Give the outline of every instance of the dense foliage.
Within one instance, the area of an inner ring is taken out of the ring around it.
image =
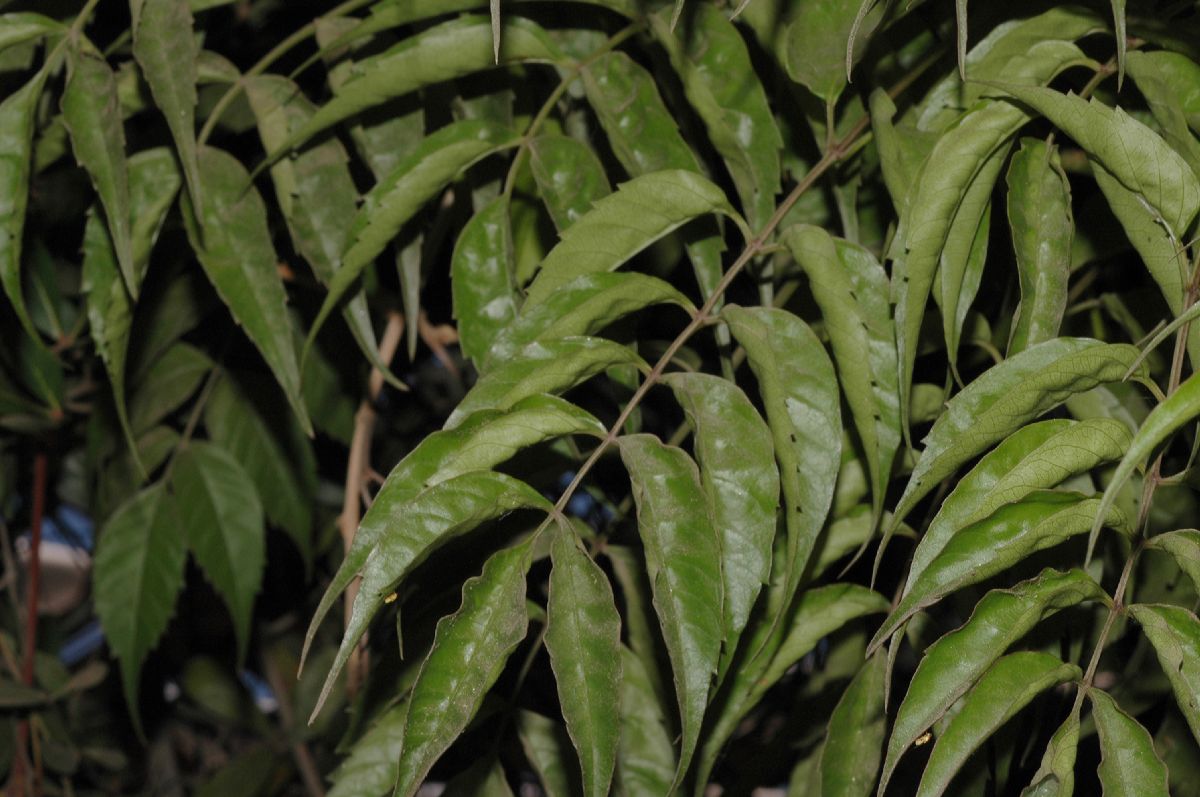
[[[16,794],[413,795],[427,779],[455,794],[658,795],[780,787],[795,795],[1200,795],[1200,531],[1196,531],[1200,401],[1200,7],[1194,0],[1069,5],[875,0],[490,0],[129,0],[0,0],[0,510],[7,600],[0,618],[0,763]]]

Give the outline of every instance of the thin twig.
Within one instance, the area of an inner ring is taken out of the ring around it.
[[[277,697],[280,726],[284,736],[291,739],[290,749],[306,791],[309,797],[326,797],[321,777],[310,750],[302,738],[293,737],[294,717],[289,692],[273,656],[268,652],[262,656],[265,675],[269,684]]]

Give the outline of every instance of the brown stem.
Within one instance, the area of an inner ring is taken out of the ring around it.
[[[279,723],[285,737],[292,738],[292,731],[294,727],[294,717],[289,691],[273,656],[267,653],[263,657],[265,677],[278,698]],[[307,794],[311,797],[325,797],[325,792],[320,774],[308,746],[301,738],[294,738],[290,746],[291,752]]]
[[[28,686],[33,686],[38,624],[37,604],[40,587],[40,544],[46,497],[48,460],[45,451],[35,453],[32,492],[30,555],[26,597],[26,618],[22,661],[20,674],[22,683]],[[14,758],[10,791],[14,794],[30,795],[37,797],[40,793],[40,766],[36,765],[27,770],[27,742],[29,738],[29,722],[23,719],[17,727],[16,754]]]

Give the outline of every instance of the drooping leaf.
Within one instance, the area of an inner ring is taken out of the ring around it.
[[[893,524],[904,518],[917,502],[961,465],[1074,394],[1085,392],[1100,384],[1122,380],[1137,355],[1137,348],[1122,344],[1106,344],[1092,339],[1062,337],[1033,346],[986,371],[951,400],[924,440],[924,448],[893,514]]]
[[[243,662],[250,635],[253,604],[261,582],[266,560],[266,544],[262,505],[252,480],[235,457],[218,446],[202,442],[193,442],[179,452],[171,474],[171,483],[178,506],[184,535],[195,558],[227,605],[233,618],[238,645],[238,660]]]
[[[126,287],[135,299],[138,293],[139,277],[133,261],[131,222],[132,218],[128,167],[126,162],[124,129],[119,107],[115,75],[105,60],[84,38],[69,50],[68,77],[61,101],[64,121],[70,135],[76,159],[88,173],[102,205],[110,236]]]
[[[1106,797],[1166,797],[1169,793],[1166,767],[1154,749],[1151,736],[1145,728],[1116,704],[1111,695],[1092,687],[1087,693],[1092,705],[1092,713],[1099,736],[1102,759],[1097,771]]]
[[[825,744],[820,757],[821,794],[830,797],[869,797],[873,792],[882,755],[882,746],[887,727],[887,717],[883,702],[884,684],[887,673],[885,654],[877,653],[868,660],[854,677],[831,713]]]
[[[477,362],[487,353],[499,334],[511,325],[519,309],[515,281],[510,203],[506,197],[500,196],[493,200],[473,216],[464,227],[456,243],[451,261],[451,285],[454,311],[463,352]]]
[[[528,622],[525,579],[531,557],[528,543],[492,554],[480,575],[465,582],[460,609],[439,621],[434,643],[418,675],[409,699],[394,795],[413,797],[429,770],[477,712],[486,693],[499,676],[510,654],[525,636]]]
[[[560,393],[613,366],[628,365],[649,370],[640,357],[628,347],[600,338],[577,336],[552,341],[529,343],[509,361],[483,375],[447,419],[445,428],[452,429],[462,423],[470,413],[485,409],[508,409],[523,398],[542,393]]]
[[[387,246],[405,224],[430,200],[461,172],[477,161],[514,143],[511,132],[497,125],[471,120],[449,124],[425,138],[418,147],[366,195],[348,234],[348,246],[342,257],[342,264],[329,282],[329,291],[308,335],[310,343],[325,320],[362,273]]]
[[[906,592],[929,564],[957,532],[985,518],[1002,506],[1019,500],[1034,490],[1052,488],[1074,474],[1085,472],[1103,462],[1119,460],[1129,445],[1131,434],[1123,423],[1110,419],[1093,419],[1079,422],[1058,419],[1032,423],[1017,430],[986,455],[961,479],[944,501],[923,535],[913,555],[905,588]]]
[[[548,797],[569,797],[582,793],[578,776],[574,771],[572,759],[572,743],[564,725],[532,711],[521,709],[516,712],[516,729],[523,752],[536,773]]]
[[[1173,557],[1181,570],[1188,575],[1196,589],[1200,589],[1200,531],[1193,529],[1184,529],[1157,535],[1149,540],[1148,547],[1165,551]]]
[[[511,361],[522,348],[535,341],[552,341],[563,337],[596,334],[613,322],[633,312],[658,304],[674,304],[690,314],[696,311],[691,301],[668,283],[655,277],[634,272],[598,272],[580,276],[559,287],[543,302],[525,305],[516,319],[501,330],[483,361],[482,371],[486,372],[500,364]]]
[[[790,78],[804,85],[828,105],[834,105],[847,83],[852,64],[866,47],[854,47],[855,36],[869,37],[879,19],[879,14],[871,11],[876,4],[874,0],[864,0],[861,5],[835,0],[818,0],[800,4],[783,35],[781,59]]]
[[[311,434],[311,423],[300,392],[300,375],[292,327],[286,309],[286,295],[277,270],[277,259],[267,222],[266,208],[258,192],[247,184],[248,177],[240,162],[229,154],[211,147],[204,147],[200,154],[203,206],[198,206],[185,195],[185,217],[191,242],[209,280],[270,367],[304,430]]]
[[[1200,85],[1200,74],[1192,60],[1183,55],[1165,50],[1146,52],[1136,50],[1127,57],[1128,72],[1147,101],[1154,116],[1161,126],[1164,138],[1190,165],[1195,174],[1200,175],[1200,142],[1189,129],[1188,111],[1185,101]],[[1192,128],[1200,128],[1200,123],[1196,123]]]
[[[273,163],[288,152],[295,149],[330,127],[361,112],[425,86],[478,72],[493,66],[491,25],[488,16],[466,15],[408,37],[385,52],[360,60],[354,64],[351,77],[337,87],[334,98],[319,108],[313,116],[267,156],[265,164]],[[544,30],[529,20],[514,16],[505,18],[502,33],[501,64],[528,62],[560,63],[564,59]]]
[[[803,225],[790,228],[782,238],[809,277],[809,284],[825,321],[844,394],[865,452],[875,512],[879,513],[901,434],[895,341],[888,303],[887,274],[867,250],[849,242],[833,238],[821,228]]]
[[[1158,604],[1136,604],[1128,607],[1128,612],[1139,624],[1154,648],[1163,671],[1171,683],[1176,698],[1175,702],[1186,719],[1194,737],[1200,740],[1200,623],[1195,614],[1182,607]]]
[[[1072,238],[1074,231],[1069,183],[1061,170],[1056,150],[1039,139],[1025,138],[1010,164],[1007,174],[1007,210],[1020,282],[1021,298],[1009,343],[1010,355],[1057,335],[1066,308]]]
[[[1080,725],[1079,706],[1076,706],[1055,732],[1047,746],[1040,765],[1032,778],[1030,786],[1023,790],[1021,797],[1071,797],[1074,789],[1074,771],[1079,739]]]
[[[162,482],[140,492],[120,507],[107,522],[100,534],[94,566],[93,588],[95,604],[108,644],[121,664],[122,683],[127,703],[135,723],[140,730],[137,694],[141,665],[164,631],[174,610],[176,596],[183,586],[186,551],[184,536],[180,532],[176,505]]]
[[[128,158],[128,169],[132,220],[131,225],[131,242],[134,270],[138,281],[143,279],[147,271],[151,254],[169,212],[181,187],[182,179],[175,156],[168,147],[156,147],[140,151]]]
[[[917,793],[918,797],[939,797],[947,791],[953,778],[969,757],[991,734],[1043,691],[1059,684],[1081,677],[1082,671],[1075,665],[1062,662],[1058,657],[1043,652],[1027,651],[1009,654],[999,659],[986,671],[964,699],[961,709],[951,720],[936,742],[925,768]]]
[[[209,438],[236,459],[256,488],[267,518],[285,531],[295,544],[306,562],[310,560],[312,546],[313,496],[316,490],[316,463],[310,447],[299,428],[288,416],[276,417],[269,406],[256,402],[228,378],[223,378],[215,385],[204,408],[204,422]]]
[[[945,714],[1010,646],[1046,617],[1087,600],[1109,603],[1108,597],[1093,579],[1079,569],[1062,572],[1046,569],[1038,575],[1011,588],[991,590],[978,602],[968,622],[930,646],[919,664],[897,713],[888,743],[881,788],[886,787],[901,757],[921,735]]]
[[[772,214],[780,184],[782,137],[741,35],[722,10],[701,2],[689,18],[685,31],[673,31],[663,11],[649,15],[650,25],[658,41],[665,49],[682,83],[687,98],[704,123],[713,145],[724,161],[734,182],[746,217],[752,229],[761,229]]]
[[[195,130],[196,87],[199,46],[193,30],[193,19],[187,0],[141,0],[133,5],[133,52],[156,104],[165,118],[172,136],[193,203],[207,207],[212,200],[202,196],[201,169]]]
[[[616,776],[616,781],[626,795],[670,793],[677,768],[676,758],[671,739],[659,707],[658,699],[642,660],[627,647],[621,646],[622,680],[619,696],[621,725]]]
[[[609,181],[603,167],[594,151],[584,143],[564,135],[544,134],[533,139],[528,146],[530,168],[542,199],[560,234],[585,215],[597,201],[611,193]]]
[[[1093,519],[1099,517],[1099,523],[1127,533],[1129,521],[1120,511],[1103,507],[1100,500],[1069,492],[1034,491],[1018,502],[1002,507],[988,517],[958,532],[928,565],[877,632],[868,649],[873,650],[889,638],[899,626],[918,611],[929,606],[962,587],[980,582],[1010,567],[1034,552],[1057,545],[1073,536],[1084,533],[1092,527]]]
[[[619,727],[618,702],[612,698],[618,693],[621,681],[620,633],[621,623],[609,582],[603,571],[578,547],[574,534],[566,524],[560,524],[551,544],[552,569],[549,582],[545,644],[550,657],[564,718],[581,763],[584,794],[599,797],[608,794],[616,762]]]
[[[669,170],[650,173],[618,186],[617,192],[596,202],[593,209],[563,233],[560,241],[546,257],[537,276],[528,288],[526,304],[531,306],[545,301],[556,291],[579,276],[615,270],[646,247],[695,218],[715,213],[737,217],[721,189],[694,171]]]
[[[177,409],[198,390],[215,365],[203,351],[188,343],[178,342],[169,347],[156,361],[134,373],[132,395],[129,405],[130,422],[134,433],[139,435],[150,429]]]
[[[745,348],[750,367],[754,371],[774,441],[775,455],[779,463],[788,534],[787,561],[788,585],[798,584],[831,505],[842,451],[840,402],[832,363],[813,331],[798,317],[780,309],[744,308],[730,304],[722,313],[735,339]]]
[[[668,374],[661,381],[673,390],[694,431],[693,449],[699,466],[701,483],[720,542],[724,605],[725,656],[731,655],[760,590],[769,578],[779,499],[779,477],[770,430],[746,395],[734,384],[719,377],[697,373]]]
[[[638,434],[619,437],[621,457],[630,475],[637,512],[639,533],[645,549],[648,575],[653,589],[653,601],[671,662],[681,716],[682,737],[674,786],[681,781],[688,769],[697,744],[713,677],[716,673],[723,635],[723,591],[720,568],[722,546],[708,509],[695,463],[681,449],[665,446],[652,435]]]
[[[328,797],[356,797],[367,794],[388,794],[394,787],[398,774],[398,764],[403,742],[407,705],[406,701],[384,711],[371,727],[350,749],[349,753],[331,775],[332,785],[328,792]]]
[[[501,474],[487,471],[477,471],[450,478],[425,489],[400,507],[404,522],[390,527],[390,534],[368,549],[361,565],[350,569],[349,576],[361,574],[362,578],[340,646],[313,712],[314,717],[319,712],[343,667],[374,616],[407,574],[445,542],[468,533],[484,523],[520,508],[550,509],[549,502],[525,483]],[[341,589],[328,591],[311,624],[306,639],[306,653],[317,626],[339,594]]]

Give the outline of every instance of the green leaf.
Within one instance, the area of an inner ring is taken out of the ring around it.
[[[977,378],[951,400],[924,440],[924,447],[893,515],[893,526],[903,519],[919,501],[957,468],[1043,413],[1057,406],[1072,395],[1087,391],[1102,383],[1121,381],[1139,353],[1135,347],[1123,344],[1106,344],[1092,339],[1063,337],[1033,346],[993,367]]]
[[[184,583],[185,541],[180,529],[176,506],[162,482],[139,493],[120,507],[107,522],[101,532],[94,564],[93,586],[95,606],[111,650],[121,663],[122,683],[127,703],[136,726],[140,732],[137,693],[141,665],[164,631],[174,610],[175,600]]]
[[[639,533],[645,549],[647,571],[653,590],[653,601],[670,658],[681,716],[682,732],[678,766],[672,787],[677,786],[688,770],[697,743],[712,681],[716,672],[723,638],[723,591],[720,568],[721,545],[702,490],[697,466],[682,450],[664,445],[653,435],[636,434],[618,439],[622,459],[630,475],[637,512]]]
[[[974,751],[1003,724],[1042,692],[1052,687],[1081,677],[1082,671],[1073,664],[1064,663],[1057,657],[1043,652],[1027,651],[1006,655],[994,663],[965,697],[961,709],[952,719],[934,746],[917,791],[917,797],[938,797],[945,793],[955,775]]]
[[[508,362],[484,374],[447,419],[445,428],[452,429],[462,423],[470,413],[485,409],[508,409],[522,399],[541,393],[560,393],[585,381],[595,375],[617,365],[630,365],[649,370],[641,358],[628,347],[600,338],[578,336],[528,344]]]
[[[532,711],[518,709],[516,713],[516,730],[525,756],[535,771],[548,797],[570,797],[581,793],[578,776],[571,765],[572,743],[565,727],[560,723]]]
[[[560,241],[545,258],[537,276],[528,289],[526,304],[533,305],[544,302],[556,291],[579,276],[615,270],[649,245],[696,218],[716,213],[736,218],[736,213],[719,187],[693,171],[669,170],[647,174],[620,185],[617,192],[597,201],[592,210],[564,232]]]
[[[690,16],[685,31],[674,31],[664,11],[649,15],[649,22],[657,40],[664,48],[682,82],[687,99],[703,121],[713,145],[727,165],[751,229],[761,229],[773,213],[780,184],[782,137],[741,35],[723,11],[701,2]]]
[[[820,760],[820,768],[823,797],[868,797],[872,794],[882,756],[881,750],[887,727],[887,718],[883,697],[887,672],[885,655],[878,653],[866,661],[850,683],[830,716],[829,727]]]
[[[226,603],[233,617],[238,646],[238,660],[243,662],[250,637],[253,605],[265,569],[266,547],[262,505],[251,478],[233,456],[216,445],[194,441],[179,453],[171,474],[171,484],[178,503],[185,536],[197,561]]]
[[[55,20],[41,14],[29,12],[18,12],[14,13],[0,14],[0,51],[47,36],[61,33],[66,30],[65,26]]]
[[[193,19],[186,0],[140,0],[134,8],[133,35],[133,52],[156,104],[165,117],[174,142],[193,203],[207,207],[210,200],[202,195],[201,171],[195,133],[196,84],[199,47],[193,28]],[[237,189],[244,188],[245,181]]]
[[[1128,55],[1127,64],[1128,72],[1147,101],[1154,116],[1161,126],[1164,138],[1190,165],[1194,174],[1200,175],[1200,143],[1190,130],[1186,99],[1200,87],[1200,72],[1192,60],[1182,55],[1164,50],[1145,52],[1137,50]],[[1193,128],[1200,128],[1198,119]]]
[[[357,797],[368,794],[382,795],[391,791],[394,787],[398,774],[399,759],[403,743],[407,703],[401,703],[384,711],[371,727],[350,749],[349,753],[340,763],[331,776],[332,786],[328,792],[328,797]]]
[[[658,278],[634,272],[598,272],[578,277],[559,287],[543,302],[525,305],[516,319],[501,330],[483,361],[482,370],[486,373],[498,365],[511,362],[519,351],[530,343],[555,340],[564,337],[596,334],[618,319],[649,306],[660,304],[674,304],[690,314],[696,313],[691,301],[668,283]]]
[[[788,574],[786,594],[790,595],[800,580],[831,506],[841,455],[841,435],[829,432],[841,428],[840,402],[832,363],[813,331],[798,317],[780,309],[748,308],[730,305],[721,313],[736,340],[746,349],[748,362],[755,375],[771,429],[780,472],[788,538],[786,568]]]
[[[869,652],[887,640],[897,628],[916,613],[964,586],[981,582],[1005,570],[1036,552],[1056,545],[1091,528],[1094,517],[1100,517],[1100,523],[1127,533],[1128,519],[1115,508],[1106,512],[1099,499],[1091,498],[1075,493],[1052,491],[1034,491],[1018,502],[1002,507],[991,515],[956,534],[916,580],[878,631],[868,647]]]
[[[670,794],[677,767],[672,741],[659,708],[659,701],[642,660],[627,647],[621,646],[622,681],[619,696],[621,720],[616,780],[621,792],[629,797],[645,794]]]
[[[885,789],[901,757],[917,739],[947,712],[1008,648],[1046,617],[1087,600],[1111,603],[1107,595],[1090,576],[1078,569],[1062,572],[1046,569],[1037,576],[1007,589],[990,590],[976,605],[969,620],[958,629],[944,636],[928,648],[919,664],[897,713],[888,743],[881,788]]]
[[[23,328],[34,341],[41,343],[42,339],[28,313],[22,288],[21,261],[22,243],[31,172],[32,145],[36,110],[51,64],[47,63],[39,72],[21,87],[0,101],[0,280]]]
[[[453,306],[463,352],[478,363],[489,350],[499,334],[509,326],[517,315],[518,299],[515,282],[510,202],[502,196],[491,201],[468,221],[459,236],[451,260],[451,288],[453,296]]]
[[[511,130],[486,122],[468,120],[452,123],[423,139],[420,145],[366,195],[348,234],[348,247],[342,258],[342,265],[330,280],[328,293],[309,333],[309,346],[329,314],[364,271],[398,234],[402,226],[464,170],[484,157],[515,144]]]
[[[1104,492],[1096,524],[1090,536],[1088,549],[1089,559],[1099,532],[1100,518],[1116,499],[1118,493],[1135,470],[1143,467],[1150,454],[1173,434],[1200,414],[1200,373],[1196,373],[1183,382],[1178,389],[1155,407],[1139,428]]]
[[[1155,649],[1160,664],[1174,691],[1176,704],[1186,719],[1194,737],[1200,740],[1200,621],[1194,613],[1182,607],[1166,605],[1134,604],[1126,610],[1139,624]]]
[[[1181,156],[1152,130],[1117,107],[1113,109],[1094,99],[1089,101],[1074,95],[1065,95],[1048,88],[1002,84],[1000,89],[1040,113],[1069,135],[1119,181],[1150,205],[1177,240],[1181,240],[1200,207],[1200,181]]]
[[[461,606],[456,613],[439,621],[433,646],[419,673],[409,701],[399,762],[399,774],[394,793],[401,797],[414,796],[433,764],[466,727],[502,670],[510,654],[525,637],[528,621],[526,606],[526,576],[531,559],[528,543],[492,554],[480,575],[464,583]]]
[[[676,373],[663,376],[662,383],[671,388],[694,431],[693,449],[699,466],[701,484],[720,542],[724,605],[725,656],[730,657],[762,586],[769,580],[771,561],[771,550],[776,531],[779,500],[779,477],[770,430],[744,392],[726,379],[699,373]]]
[[[1153,747],[1151,736],[1143,726],[1119,707],[1109,694],[1091,687],[1088,692],[1099,737],[1102,758],[1097,771],[1106,797],[1165,797],[1169,794],[1166,768]]]
[[[328,128],[363,111],[426,86],[479,72],[495,66],[492,54],[492,36],[490,20],[485,16],[468,15],[436,26],[409,37],[382,53],[360,60],[354,64],[351,77],[336,88],[334,98],[319,108],[313,116],[267,156],[264,165],[273,163]],[[529,62],[565,63],[565,59],[541,27],[521,17],[509,17],[504,20],[500,58],[501,65]]]
[[[208,278],[235,318],[261,353],[284,392],[304,431],[311,435],[312,427],[300,392],[300,375],[291,323],[286,308],[286,295],[277,270],[277,259],[267,222],[266,208],[258,192],[247,184],[247,176],[240,162],[225,152],[207,146],[200,153],[205,206],[197,207],[185,196],[185,214],[189,237]]]
[[[864,0],[861,11],[855,3],[838,0],[818,0],[800,4],[783,35],[781,60],[791,79],[804,85],[828,105],[834,105],[847,83],[851,62],[855,32],[864,37],[869,36],[877,21],[878,16],[873,14],[865,29],[859,30],[859,26],[874,4],[873,0]]]
[[[174,153],[165,146],[139,151],[128,159],[128,169],[132,220],[131,225],[131,242],[134,270],[138,280],[143,279],[147,271],[151,255],[168,213],[180,189],[182,180]]]
[[[542,199],[558,231],[562,233],[590,210],[595,202],[611,193],[609,181],[603,167],[593,149],[577,140],[563,135],[543,134],[533,139],[528,146],[530,168]]]
[[[69,50],[68,76],[61,101],[64,122],[69,132],[77,161],[88,172],[104,210],[113,247],[127,288],[133,297],[137,298],[140,276],[134,266],[131,225],[132,216],[128,168],[126,163],[124,127],[119,108],[115,75],[103,57],[84,38]]]
[[[1072,237],[1074,233],[1070,187],[1059,163],[1056,149],[1037,139],[1027,138],[1021,140],[1021,148],[1013,157],[1007,173],[1007,210],[1020,284],[1021,299],[1013,325],[1008,348],[1010,355],[1021,351],[1029,346],[1057,336],[1066,309]]]
[[[608,794],[616,762],[619,727],[618,703],[613,699],[621,684],[620,655],[621,620],[615,604],[612,589],[603,571],[579,548],[570,527],[561,523],[551,543],[552,570],[550,575],[545,642],[555,676],[560,703],[569,734],[579,755],[583,777],[584,794],[602,797]]]
[[[1080,726],[1079,705],[1077,704],[1055,732],[1047,746],[1038,770],[1032,778],[1031,785],[1022,791],[1022,797],[1072,797],[1074,786],[1074,772],[1079,739]]]
[[[1172,555],[1180,569],[1187,574],[1193,583],[1194,588],[1200,590],[1200,531],[1193,529],[1184,529],[1157,535],[1149,540],[1147,547],[1153,548],[1165,551]]]
[[[358,566],[343,565],[338,577],[348,570],[347,582],[359,573],[362,578],[340,646],[313,712],[315,719],[350,655],[384,601],[413,569],[444,543],[470,532],[482,524],[520,508],[550,509],[550,503],[526,483],[498,473],[479,471],[453,477],[429,487],[398,507],[390,504],[399,514],[379,518],[378,499],[372,506],[364,523],[375,513],[375,522],[387,520],[389,534],[367,549]],[[306,638],[305,654],[317,627],[344,586],[333,589],[339,582],[335,579],[315,615]],[[403,524],[396,524],[397,517],[403,517]]]
[[[785,232],[782,239],[809,277],[809,283],[829,335],[841,385],[863,447],[872,488],[873,506],[876,516],[880,512],[895,455],[901,440],[895,333],[890,314],[887,277],[882,267],[866,249],[844,240],[834,238],[819,227],[799,224]]]
[[[133,433],[140,435],[154,426],[177,409],[197,391],[214,366],[213,362],[204,352],[188,343],[176,342],[148,367],[140,369],[134,375],[132,397],[129,406],[129,414]]]
[[[1078,422],[1057,419],[1033,423],[1020,428],[987,454],[962,478],[942,503],[914,552],[905,587],[906,592],[957,532],[985,518],[1004,505],[1016,502],[1035,490],[1052,488],[1074,474],[1087,472],[1100,463],[1119,460],[1130,443],[1131,433],[1123,423],[1109,419],[1094,419]]]
[[[308,443],[297,425],[285,414],[274,412],[272,406],[254,401],[227,377],[215,385],[204,408],[204,422],[210,439],[235,458],[256,488],[267,518],[285,531],[296,545],[307,563],[311,558],[312,540],[313,496],[316,490],[316,462]]]

